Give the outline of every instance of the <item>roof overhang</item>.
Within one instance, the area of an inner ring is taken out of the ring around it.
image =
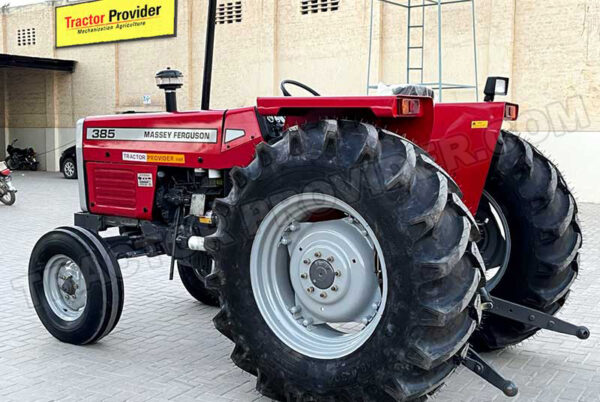
[[[76,61],[47,58],[33,57],[16,55],[6,54],[0,54],[0,68],[12,67],[15,68],[26,68],[48,70],[68,72],[73,72],[75,67]]]

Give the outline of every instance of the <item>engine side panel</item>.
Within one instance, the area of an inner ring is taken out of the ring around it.
[[[94,213],[99,214],[150,220],[152,216],[156,180],[157,166],[145,164],[124,164],[93,162],[87,162],[86,167],[87,183],[89,210]]]
[[[145,219],[152,219],[157,180],[156,175],[159,167],[198,168],[219,170],[248,165],[254,157],[254,148],[262,139],[254,107],[226,111],[208,111],[181,113],[132,114],[86,118],[78,134],[82,145],[82,173],[81,178],[86,197],[82,200],[82,209],[98,214]],[[229,130],[240,134],[233,141],[225,142],[225,134]]]

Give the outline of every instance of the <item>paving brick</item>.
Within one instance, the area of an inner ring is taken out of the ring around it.
[[[15,184],[19,190],[14,207],[0,207],[0,218],[3,240],[0,246],[0,267],[5,274],[0,287],[0,401],[17,401],[55,400],[64,401],[191,401],[216,402],[269,401],[255,391],[253,377],[235,367],[229,358],[233,345],[213,328],[212,319],[218,310],[199,304],[191,298],[177,279],[172,282],[167,281],[169,258],[140,258],[122,263],[126,297],[123,315],[115,331],[96,345],[80,347],[60,343],[49,335],[38,320],[29,300],[26,274],[30,251],[39,237],[55,227],[72,223],[72,215],[78,208],[77,183],[49,173],[15,174]],[[600,336],[600,270],[594,269],[600,264],[600,205],[580,204],[585,236],[580,278],[574,285],[571,297],[559,316],[590,327],[593,336],[587,341],[545,331],[518,346],[483,356],[506,376],[518,383],[521,393],[514,401],[598,401],[600,393]],[[459,368],[436,396],[436,401],[511,401],[463,368]]]

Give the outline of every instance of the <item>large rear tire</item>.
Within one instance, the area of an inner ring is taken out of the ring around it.
[[[562,176],[551,162],[528,142],[507,131],[503,131],[500,138],[499,151],[492,165],[485,188],[489,196],[482,201],[480,211],[490,197],[500,208],[498,212],[507,223],[509,232],[509,247],[505,270],[500,278],[494,278],[487,283],[495,285],[490,290],[492,295],[554,315],[564,304],[579,267],[579,252],[582,242],[582,235],[577,216],[577,205]],[[493,350],[516,344],[534,335],[540,329],[485,312],[483,322],[470,341],[480,351]],[[480,245],[485,260],[488,255],[497,262],[486,261],[486,265],[491,266],[502,262],[502,253],[488,252],[490,246],[495,250],[503,244],[489,242],[489,246]]]
[[[228,197],[215,202],[219,230],[205,240],[205,246],[216,261],[215,271],[207,277],[207,284],[221,292],[221,310],[214,320],[216,328],[235,343],[231,359],[242,369],[257,376],[257,391],[276,400],[320,400],[401,401],[419,399],[436,390],[455,368],[480,317],[479,288],[484,285],[482,262],[473,239],[476,234],[474,221],[456,193],[457,189],[445,173],[413,144],[393,134],[363,123],[329,120],[299,128],[291,127],[276,145],[259,144],[256,159],[246,168],[232,170],[233,188]],[[364,295],[367,289],[367,303],[353,310],[348,307]]]
[[[49,232],[38,241],[32,252],[29,265],[29,286],[33,304],[41,322],[54,337],[63,342],[79,345],[94,343],[101,339],[113,330],[120,318],[123,306],[123,284],[120,269],[117,261],[108,250],[106,243],[97,235],[85,229],[77,227],[62,227]]]

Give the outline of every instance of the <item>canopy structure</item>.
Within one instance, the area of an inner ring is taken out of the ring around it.
[[[73,72],[75,67],[76,62],[71,60],[67,60],[47,58],[23,56],[7,54],[0,54],[0,68],[26,68],[48,70],[68,72]]]

